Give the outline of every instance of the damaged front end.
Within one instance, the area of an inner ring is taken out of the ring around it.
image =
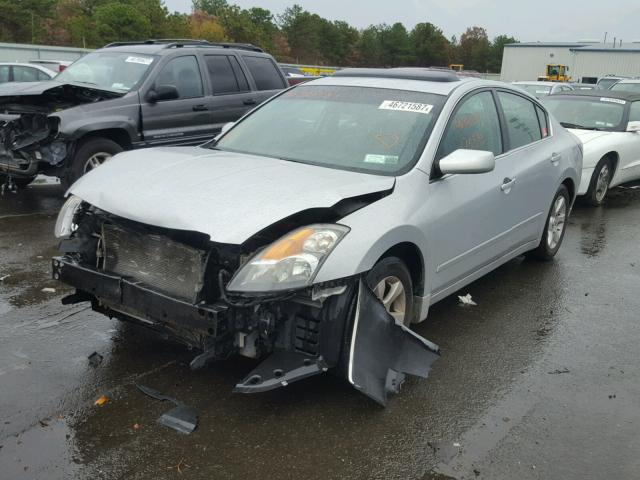
[[[21,85],[12,86],[17,92],[5,93],[7,86],[0,95],[0,184],[12,179],[33,179],[40,171],[49,172],[64,165],[64,161],[70,154],[73,148],[73,141],[61,132],[61,117],[60,112],[80,105],[122,96],[119,94],[75,85],[61,84],[51,81],[27,86]]]
[[[359,275],[327,283],[272,292],[238,292],[228,287],[247,266],[261,268],[282,249],[277,243],[256,245],[255,240],[241,245],[213,243],[205,234],[150,226],[112,215],[84,203],[78,203],[72,212],[75,231],[60,243],[62,255],[53,259],[53,277],[76,288],[76,293],[64,298],[65,305],[90,300],[93,309],[106,315],[152,328],[201,352],[191,362],[192,369],[236,354],[265,360],[235,386],[235,392],[252,393],[268,391],[337,367],[358,390],[384,405],[388,394],[398,392],[405,373],[427,377],[431,364],[438,358],[438,348],[395,322]],[[283,248],[292,248],[290,242]]]

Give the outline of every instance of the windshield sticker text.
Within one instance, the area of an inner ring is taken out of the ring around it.
[[[369,163],[385,165],[398,165],[399,156],[386,155],[372,154],[367,154],[365,157],[364,162]]]
[[[151,64],[153,60],[152,58],[144,57],[143,57],[130,56],[126,58],[125,62],[130,63],[135,63],[145,65],[149,65]]]
[[[605,97],[601,97],[600,100],[602,102],[608,102],[615,103],[623,105],[627,104],[625,100]]]
[[[421,103],[389,100],[385,100],[380,104],[379,109],[388,110],[403,111],[408,112],[428,114],[432,111],[433,105]]]

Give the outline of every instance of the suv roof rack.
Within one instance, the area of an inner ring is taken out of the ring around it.
[[[445,71],[428,68],[412,67],[402,67],[398,68],[348,68],[337,71],[332,75],[335,77],[360,77],[389,78],[415,80],[438,82],[453,82],[460,81],[460,77],[451,71]]]
[[[102,48],[107,48],[125,46],[148,45],[164,45],[164,48],[181,48],[186,46],[203,47],[230,48],[246,50],[257,52],[264,52],[261,48],[251,44],[243,43],[211,42],[206,40],[190,39],[148,39],[150,40],[119,42],[113,42],[106,45]]]

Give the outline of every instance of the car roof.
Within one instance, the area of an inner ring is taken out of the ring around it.
[[[257,55],[261,54],[266,56],[263,50],[251,44],[231,43],[214,43],[203,40],[172,40],[149,40],[137,42],[116,42],[109,44],[97,51],[113,51],[127,53],[135,53],[153,55],[169,54],[179,49],[207,49],[239,51],[250,52]]]
[[[512,88],[506,83],[471,77],[461,77],[452,72],[445,72],[433,69],[414,67],[405,68],[375,69],[343,69],[333,75],[306,82],[303,85],[353,86],[413,91],[446,96],[458,88],[464,86],[469,88],[473,86],[480,87],[491,87]]]
[[[615,90],[574,90],[574,91],[553,95],[553,98],[564,97],[562,96],[570,97],[568,96],[574,97],[578,96],[583,97],[589,97],[610,98],[628,101],[636,101],[640,100],[640,93]]]
[[[640,83],[640,79],[623,79],[616,83],[625,84],[633,84]]]
[[[559,84],[559,82],[543,81],[516,81],[511,83],[518,85],[518,84],[523,85],[521,84],[530,85],[552,86]]]

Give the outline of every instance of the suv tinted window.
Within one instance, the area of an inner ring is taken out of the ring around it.
[[[183,56],[171,60],[163,67],[155,81],[155,86],[164,85],[171,85],[176,87],[181,98],[190,98],[203,96],[202,80],[195,56]]]
[[[486,91],[474,95],[464,100],[451,117],[444,137],[440,145],[437,158],[442,158],[458,149],[468,149],[490,151],[497,155],[502,153],[502,144],[499,118],[491,92]]]
[[[534,103],[527,99],[518,95],[499,91],[498,95],[505,117],[510,143],[510,148],[513,149],[526,145],[542,138],[541,130]]]
[[[270,58],[250,56],[245,56],[244,59],[250,72],[254,79],[258,90],[274,90],[283,88],[285,86],[281,78],[279,70],[275,63]]]
[[[243,74],[235,57],[226,55],[206,55],[205,59],[212,84],[214,94],[220,94],[245,91],[249,90],[246,79]],[[234,63],[238,68],[237,70],[232,67]],[[243,75],[239,82],[238,74]]]

